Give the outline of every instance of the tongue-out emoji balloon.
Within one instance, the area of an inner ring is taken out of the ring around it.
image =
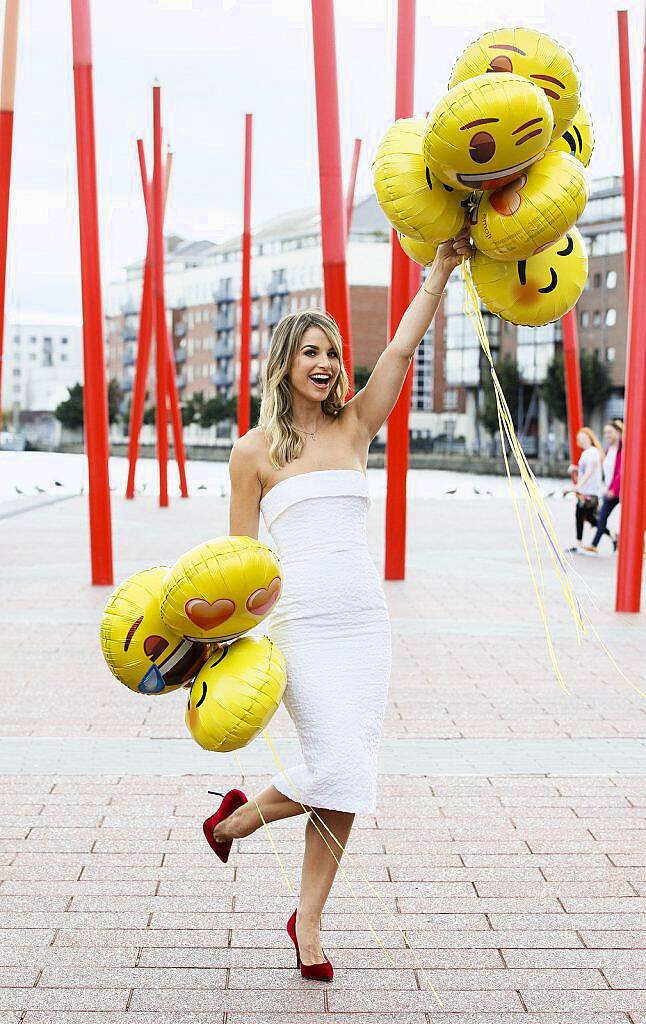
[[[587,275],[587,257],[582,236],[576,228],[572,228],[566,235],[542,250],[539,254],[523,260],[504,262],[492,259],[477,250],[471,261],[473,280],[480,299],[489,311],[514,324],[537,327],[559,319],[574,306],[583,291]]]
[[[211,652],[209,646],[184,639],[182,633],[171,630],[161,619],[160,610],[162,587],[169,570],[168,566],[158,566],[135,574],[121,583],[111,596],[106,606],[101,625],[100,642],[105,659],[113,675],[131,690],[148,695],[157,695],[175,690],[194,678]]]
[[[430,171],[444,183],[465,191],[494,189],[516,177],[544,154],[552,136],[553,126],[552,112],[547,98],[542,90],[524,78],[511,74],[488,75],[484,74],[454,86],[441,99],[427,118],[424,141],[424,159]]]
[[[165,582],[162,595],[161,617],[169,627],[189,639],[205,642],[218,642],[236,639],[260,623],[275,605],[281,593],[282,579],[279,560],[270,548],[256,539],[235,535],[220,537],[195,547],[182,556],[171,569]]]
[[[526,259],[564,235],[576,223],[584,208],[589,194],[584,168],[579,161],[562,152],[548,150],[545,156],[529,168],[518,178],[495,191],[481,194],[471,213],[471,237],[475,247],[495,260]]]

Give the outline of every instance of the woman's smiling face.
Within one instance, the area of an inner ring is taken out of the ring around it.
[[[323,330],[316,326],[311,326],[304,333],[298,350],[293,359],[289,374],[289,378],[292,388],[309,401],[314,401],[317,397],[321,401],[328,397],[339,375],[340,363],[337,351]]]

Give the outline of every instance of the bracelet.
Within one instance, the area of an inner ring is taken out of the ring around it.
[[[438,292],[427,289],[426,288],[424,284],[422,287],[426,294],[432,295],[441,298],[444,292],[444,291],[438,293]]]

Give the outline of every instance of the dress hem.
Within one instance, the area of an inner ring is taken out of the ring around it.
[[[346,813],[363,814],[368,814],[375,813],[376,809],[376,803],[368,807],[364,805],[359,807],[355,806],[351,807],[334,804],[316,802],[312,802],[293,795],[293,791],[287,791],[287,788],[280,775],[279,777],[273,777],[270,782],[280,793],[289,799],[318,809],[337,811]]]

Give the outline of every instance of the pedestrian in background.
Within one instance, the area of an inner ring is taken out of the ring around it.
[[[578,465],[569,465],[568,472],[573,475],[576,498],[575,520],[577,544],[567,549],[569,553],[576,553],[582,550],[583,527],[586,521],[596,528],[599,505],[599,500],[603,492],[603,474],[602,469],[605,453],[594,431],[588,427],[582,427],[577,434],[576,441],[581,450],[581,454]]]
[[[617,551],[618,536],[610,531],[607,526],[608,518],[620,501],[623,431],[623,422],[619,420],[611,420],[604,426],[604,439],[610,443],[603,464],[604,479],[606,484],[606,490],[598,519],[597,527],[591,545],[585,547],[581,550],[593,554],[598,554],[598,546],[603,535],[607,534],[613,544],[613,549]]]

